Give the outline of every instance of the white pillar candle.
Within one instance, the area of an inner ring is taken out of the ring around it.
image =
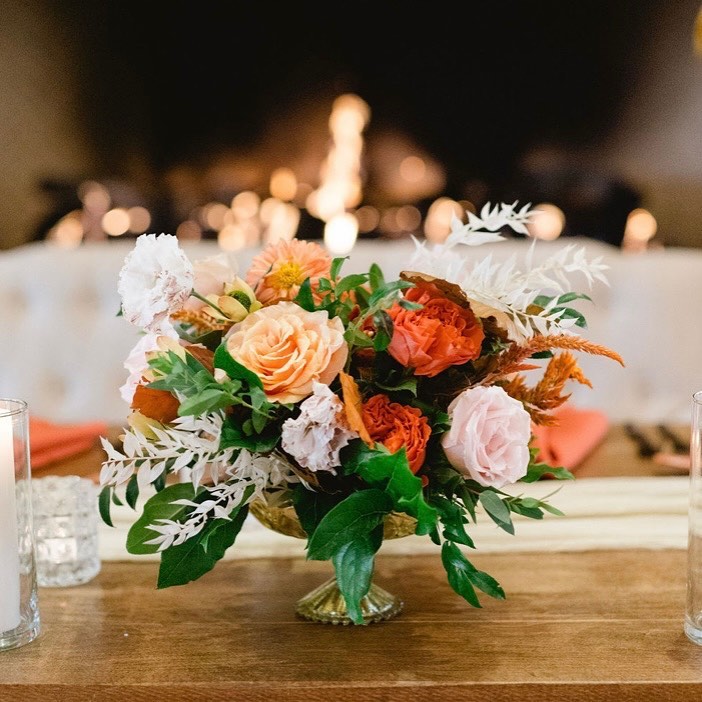
[[[11,631],[21,624],[20,605],[20,572],[15,483],[15,474],[12,417],[0,417],[0,633]]]

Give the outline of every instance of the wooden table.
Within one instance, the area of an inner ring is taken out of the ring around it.
[[[330,564],[292,559],[270,559],[224,562],[195,584],[156,592],[156,563],[105,563],[97,579],[81,587],[40,590],[43,634],[27,647],[0,654],[0,701],[34,700],[70,702],[77,700],[259,701],[433,700],[592,700],[699,700],[702,693],[702,649],[689,642],[682,632],[686,553],[682,551],[625,550],[570,553],[474,554],[474,564],[495,576],[507,591],[506,602],[483,597],[483,609],[472,609],[449,589],[438,556],[378,557],[376,582],[404,598],[406,610],[392,621],[365,627],[338,627],[308,623],[294,617],[293,602],[330,575]],[[640,459],[618,429],[598,451],[622,461],[619,473],[656,472]]]

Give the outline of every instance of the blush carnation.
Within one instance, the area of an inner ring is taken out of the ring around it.
[[[345,420],[343,403],[338,396],[322,383],[313,382],[313,394],[300,404],[300,415],[294,419],[287,419],[282,426],[282,448],[297,461],[300,466],[314,472],[323,471],[335,473],[334,468],[340,465],[339,451],[353,438],[359,435],[355,432],[350,430]]]
[[[129,322],[150,332],[161,333],[170,326],[169,315],[181,309],[190,295],[193,287],[194,274],[192,265],[180,247],[175,236],[164,234],[149,234],[138,237],[134,249],[126,256],[119,276],[118,289],[121,299],[122,312]]]
[[[393,321],[393,336],[387,351],[403,366],[414,369],[415,375],[432,377],[454,365],[461,365],[479,357],[484,336],[482,327],[469,307],[463,307],[445,297],[437,287],[429,283],[420,283],[405,292],[405,300],[423,305],[419,310],[407,310],[397,304],[388,311]]]
[[[442,436],[442,446],[449,461],[459,472],[484,486],[498,488],[515,482],[526,475],[529,459],[529,444],[531,437],[531,417],[520,402],[509,395],[499,386],[477,387],[466,390],[456,397],[448,407],[452,427]]]
[[[282,302],[275,305],[262,308],[231,328],[226,339],[226,348],[234,359],[259,376],[269,401],[283,403],[295,403],[311,395],[315,381],[327,385],[333,381],[346,362],[348,350],[344,337],[344,326],[338,316],[330,320],[326,311],[308,312],[292,302]]]

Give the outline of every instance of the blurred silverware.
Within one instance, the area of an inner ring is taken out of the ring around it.
[[[663,438],[671,443],[675,453],[684,454],[689,453],[690,449],[689,441],[684,440],[674,432],[671,428],[664,424],[658,424],[657,428],[659,432],[663,437]]]
[[[625,424],[624,428],[628,436],[637,444],[639,456],[647,458],[651,457],[659,451],[659,446],[655,445],[639,428],[632,424]]]

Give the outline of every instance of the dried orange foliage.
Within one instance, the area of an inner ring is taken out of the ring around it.
[[[171,314],[171,319],[174,321],[182,322],[195,328],[200,335],[212,331],[223,331],[228,330],[231,326],[232,322],[222,322],[217,320],[212,316],[201,311],[184,310],[180,310]]]
[[[375,445],[362,419],[362,398],[357,384],[353,377],[342,371],[339,375],[341,384],[345,411],[347,421],[350,428],[358,433],[361,439],[372,449]]]
[[[531,364],[525,364],[526,360],[537,353],[554,349],[563,349],[582,352],[606,357],[616,361],[624,367],[624,362],[620,355],[607,347],[587,341],[577,336],[561,334],[557,335],[535,336],[522,345],[515,344],[497,357],[485,376],[481,380],[479,384],[484,385],[489,385],[510,375],[539,367]]]
[[[569,398],[571,394],[563,394],[565,383],[570,380],[592,387],[590,381],[586,378],[578,365],[577,360],[570,352],[566,351],[553,357],[546,368],[542,377],[534,387],[530,388],[526,386],[524,375],[518,375],[502,385],[509,395],[522,402],[536,424],[545,425],[554,425],[558,420],[548,413],[560,406]]]

